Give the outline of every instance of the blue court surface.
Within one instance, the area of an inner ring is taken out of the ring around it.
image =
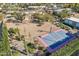
[[[52,32],[47,35],[46,36],[41,38],[48,46],[47,49],[47,51],[52,52],[59,48],[63,45],[65,44],[74,38],[74,36],[70,33],[65,33],[64,31],[60,30],[61,31]]]

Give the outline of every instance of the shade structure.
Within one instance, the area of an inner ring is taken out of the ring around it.
[[[40,37],[38,37],[39,43],[40,41],[45,48],[46,46],[46,48],[48,52],[52,52],[58,49],[63,46],[63,45],[67,43],[71,40],[72,40],[73,37],[74,39],[74,35],[70,33],[68,33],[62,30],[57,30],[59,31],[52,32]]]

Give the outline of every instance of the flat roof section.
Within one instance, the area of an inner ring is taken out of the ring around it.
[[[71,17],[69,18],[66,19],[73,21],[78,22],[79,22],[79,18]]]

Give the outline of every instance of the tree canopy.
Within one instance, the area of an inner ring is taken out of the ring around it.
[[[24,19],[25,18],[25,14],[23,13],[16,13],[15,11],[14,16],[16,19],[17,20],[21,21],[21,23]]]
[[[10,56],[11,54],[11,52],[9,42],[8,35],[8,31],[6,26],[3,27],[2,35],[2,39],[1,43],[2,43],[0,47],[1,47],[0,50],[1,55],[0,53],[0,55],[6,56]]]
[[[66,17],[70,16],[70,15],[67,10],[64,10],[58,14],[58,17],[62,18],[66,18]]]
[[[3,20],[4,16],[1,12],[0,15],[0,20]]]
[[[79,13],[79,4],[75,4],[72,8],[72,10]]]
[[[35,13],[33,16],[33,17],[42,21],[53,21],[54,18],[53,15],[51,15],[47,13],[39,14],[40,13]]]

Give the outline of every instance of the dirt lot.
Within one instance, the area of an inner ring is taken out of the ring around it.
[[[26,36],[28,39],[30,35],[30,38],[33,38],[38,36],[41,35],[48,33],[50,30],[51,25],[52,27],[52,31],[58,30],[59,28],[54,25],[50,24],[52,23],[45,22],[42,26],[37,26],[37,24],[31,23],[23,23],[25,24],[21,23],[17,23],[19,24],[13,23],[6,23],[8,30],[10,28],[14,28],[18,27],[20,31],[21,36],[22,35],[26,35]]]

